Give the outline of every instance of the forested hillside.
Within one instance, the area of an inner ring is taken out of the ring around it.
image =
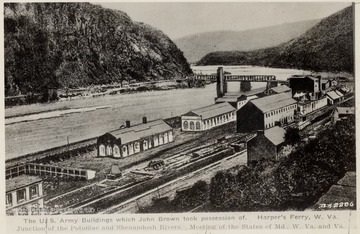
[[[268,48],[250,51],[222,51],[210,53],[205,56],[199,61],[198,65],[254,65],[275,67],[282,68],[295,68],[318,71],[340,71],[353,72],[354,59],[353,32],[353,16],[352,7],[348,7],[324,19],[299,37],[277,46]]]
[[[138,81],[160,79],[170,79],[180,76],[186,76],[190,74],[191,70],[183,54],[171,40],[160,31],[145,24],[132,21],[124,12],[107,9],[100,6],[87,3],[4,3],[5,62],[5,95],[8,96],[40,92],[45,89],[62,87],[71,88],[100,84],[107,84],[113,82],[120,82],[124,80],[134,79]]]
[[[242,31],[217,31],[197,34],[184,37],[174,40],[177,46],[183,51],[185,56],[189,62],[198,62],[202,57],[211,52],[220,51],[234,51],[232,50],[247,51],[265,48],[278,45],[284,43],[301,35],[321,20],[307,20],[309,21],[304,21],[273,26],[269,27],[259,28]]]

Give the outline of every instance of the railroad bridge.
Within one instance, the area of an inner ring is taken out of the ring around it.
[[[280,81],[276,80],[276,76],[272,75],[238,75],[228,74],[224,71],[223,67],[218,67],[217,72],[217,74],[207,75],[199,74],[195,75],[195,79],[208,81],[213,82],[217,82],[217,96],[220,97],[224,96],[225,93],[227,93],[227,82],[265,82],[268,84],[267,85],[266,89],[270,89],[270,88],[278,86],[279,83],[286,83],[286,81]]]

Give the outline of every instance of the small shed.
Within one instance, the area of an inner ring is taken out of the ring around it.
[[[271,128],[264,131],[259,129],[256,136],[248,141],[247,146],[248,162],[257,161],[263,159],[267,159],[278,160],[278,155],[280,151],[281,147],[285,141],[285,135],[286,131],[282,128],[277,126]]]
[[[121,177],[122,175],[120,168],[118,165],[112,165],[110,170],[107,176],[108,179],[116,179]]]

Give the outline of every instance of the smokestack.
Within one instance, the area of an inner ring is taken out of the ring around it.
[[[316,77],[318,77],[319,87],[319,91],[322,91],[322,78],[319,74],[319,76]]]
[[[128,119],[126,122],[126,128],[130,128],[131,126],[130,121]]]
[[[147,122],[147,117],[143,117],[142,120],[143,120],[143,124],[146,124]]]

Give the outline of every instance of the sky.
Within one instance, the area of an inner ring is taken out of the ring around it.
[[[299,3],[291,2],[283,3],[285,2],[261,2],[229,2],[225,3],[215,2],[211,3],[207,2],[135,2],[115,2],[107,3],[103,2],[97,3],[107,8],[120,10],[126,12],[134,21],[146,23],[161,30],[172,39],[177,39],[189,35],[212,31],[225,30],[241,31],[245,30],[313,19],[319,19],[324,18],[352,4],[349,2],[303,2]]]

